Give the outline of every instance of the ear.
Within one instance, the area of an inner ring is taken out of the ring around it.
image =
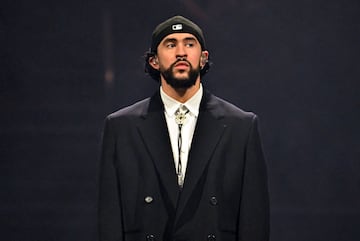
[[[159,69],[159,65],[158,58],[157,56],[152,56],[154,57],[150,57],[148,61],[149,61],[150,66],[154,67],[153,68],[158,70]]]
[[[208,61],[209,55],[208,51],[202,51],[201,57],[200,60],[200,67],[203,68],[206,64]]]

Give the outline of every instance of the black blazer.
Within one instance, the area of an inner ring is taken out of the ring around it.
[[[259,136],[256,114],[243,111],[235,106],[207,92],[204,93],[189,155],[184,185],[181,192],[178,187],[172,152],[162,103],[159,92],[153,96],[107,116],[104,129],[99,180],[98,224],[100,241],[173,241],[177,240],[186,241],[267,241],[269,237],[269,204],[266,167]]]

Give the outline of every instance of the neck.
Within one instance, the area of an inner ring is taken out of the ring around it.
[[[161,82],[162,88],[165,93],[169,96],[181,103],[185,103],[188,100],[193,96],[194,96],[199,89],[200,87],[200,77],[199,77],[194,85],[188,88],[174,88],[168,84],[165,80],[162,79]]]

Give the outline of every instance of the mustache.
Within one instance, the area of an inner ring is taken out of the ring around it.
[[[177,58],[177,59],[172,65],[171,63],[171,67],[174,67],[177,63],[181,62],[185,62],[191,67],[192,67],[191,63],[185,58]]]

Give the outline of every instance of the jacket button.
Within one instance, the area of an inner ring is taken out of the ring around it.
[[[151,204],[149,203],[153,202],[153,197],[149,196],[146,196],[144,200],[146,203]]]
[[[150,234],[146,236],[146,241],[155,241],[155,239],[154,235]]]
[[[215,205],[214,206],[218,204],[218,201],[216,197],[214,196],[213,195],[210,199],[210,201],[211,205]]]
[[[216,241],[216,236],[213,234],[209,234],[207,237],[207,241]]]

